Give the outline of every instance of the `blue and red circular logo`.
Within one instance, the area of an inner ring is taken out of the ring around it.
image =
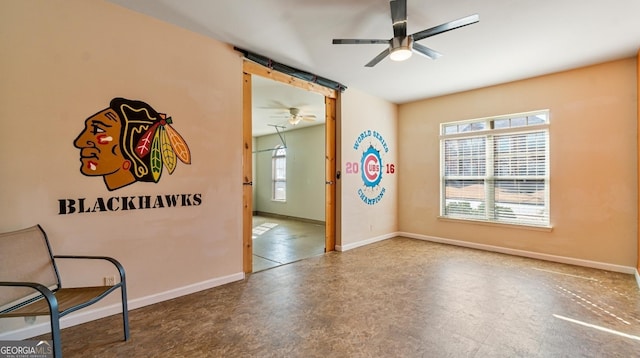
[[[382,159],[379,152],[373,146],[369,146],[369,148],[363,153],[361,161],[362,175],[361,175],[364,185],[371,188],[375,187],[379,185],[382,178]]]

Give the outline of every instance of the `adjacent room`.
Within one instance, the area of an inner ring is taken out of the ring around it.
[[[253,184],[252,207],[253,273],[325,253],[325,211],[324,184],[325,120],[323,96],[286,84],[258,76],[252,76],[252,157]]]

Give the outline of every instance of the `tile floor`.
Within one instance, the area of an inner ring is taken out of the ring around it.
[[[310,257],[323,254],[325,245],[325,226],[320,224],[294,220],[261,216],[253,216],[253,273]]]
[[[130,311],[131,339],[127,342],[121,341],[121,320],[117,315],[62,330],[63,350],[66,357],[396,357],[640,357],[640,291],[633,275],[624,274],[542,261],[398,237],[344,252],[332,252],[248,275],[244,280]]]

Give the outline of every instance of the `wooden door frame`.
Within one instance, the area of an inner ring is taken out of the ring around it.
[[[252,75],[256,75],[291,85],[298,88],[320,94],[325,97],[325,252],[334,251],[336,243],[336,115],[337,101],[341,92],[282,73],[248,60],[243,60],[243,67],[243,182],[243,269],[246,274],[252,272],[253,263],[252,230],[253,201],[252,162]]]

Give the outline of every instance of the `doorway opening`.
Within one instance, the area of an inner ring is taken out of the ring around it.
[[[248,273],[295,261],[321,253],[335,250],[335,219],[336,151],[335,128],[337,91],[285,75],[250,61],[245,61],[243,67],[243,235],[243,269]],[[323,240],[314,240],[320,230]],[[260,234],[254,236],[254,225]]]
[[[260,76],[252,76],[252,219],[252,273],[325,253],[325,159],[325,115],[324,96]]]

